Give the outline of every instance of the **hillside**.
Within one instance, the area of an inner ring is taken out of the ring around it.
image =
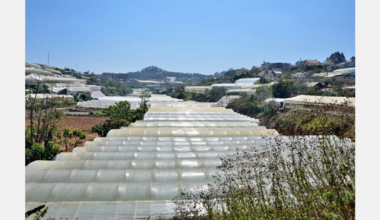
[[[108,72],[102,73],[101,77],[105,77],[111,79],[116,79],[128,77],[126,78],[130,79],[149,80],[167,80],[167,77],[176,77],[176,81],[180,81],[185,82],[190,81],[195,82],[193,81],[198,82],[205,78],[208,78],[212,76],[195,73],[191,73],[175,72],[167,71],[155,66],[150,66],[145,68],[144,68],[140,71],[124,73],[112,73]]]

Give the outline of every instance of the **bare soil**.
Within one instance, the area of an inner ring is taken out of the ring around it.
[[[97,133],[92,133],[91,130],[92,127],[97,124],[100,124],[110,118],[107,116],[67,116],[66,118],[62,118],[61,121],[60,126],[61,128],[65,127],[69,127],[71,129],[77,128],[86,132],[87,136],[82,142],[83,143],[78,145],[79,147],[83,146],[86,141],[91,141],[95,139],[97,137],[99,137]],[[70,152],[73,150],[73,146],[68,146],[68,152]],[[30,125],[30,121],[26,119],[25,124],[26,126]],[[65,146],[61,144],[61,150],[65,152]],[[70,142],[75,142],[75,139],[71,139]]]

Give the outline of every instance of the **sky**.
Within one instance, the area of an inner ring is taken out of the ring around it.
[[[163,0],[115,0],[109,1],[99,0],[68,0],[62,1],[34,0],[25,2],[25,60],[29,62],[47,64],[49,55],[49,64],[53,66],[66,67],[83,72],[88,70],[97,74],[105,72],[123,73],[140,70],[148,66],[156,66],[169,71],[192,73],[211,74],[230,69],[245,68],[250,69],[254,66],[259,66],[264,62],[285,62],[294,64],[301,59],[316,59],[322,62],[335,51],[343,52],[347,60],[355,54],[355,0],[309,0],[305,1],[295,0],[241,0],[237,1],[215,0],[199,0],[185,1]]]

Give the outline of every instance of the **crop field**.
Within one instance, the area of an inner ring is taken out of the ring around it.
[[[85,131],[87,134],[86,140],[85,138],[82,143],[77,146],[83,146],[86,141],[91,141],[95,138],[98,137],[98,133],[91,133],[91,129],[94,125],[102,123],[104,121],[110,117],[106,116],[67,116],[66,118],[62,118],[60,124],[61,124],[61,128],[66,127],[68,127],[72,129],[76,128]],[[73,146],[69,146],[68,148],[68,152],[70,152],[73,150]],[[25,124],[26,126],[30,125],[30,121],[26,119]],[[61,150],[65,151],[65,149],[64,145],[61,145]],[[70,141],[74,142],[74,138]]]

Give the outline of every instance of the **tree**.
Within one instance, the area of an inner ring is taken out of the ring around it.
[[[281,80],[280,81],[272,86],[272,93],[273,97],[278,98],[286,98],[290,97],[292,93],[290,92],[292,91],[294,86],[294,82],[293,81],[289,81]]]
[[[131,110],[130,107],[130,103],[126,101],[121,101],[112,106],[109,106],[108,109],[104,110],[105,113],[109,116],[110,116],[110,119],[106,120],[104,123],[96,125],[92,127],[91,132],[95,132],[99,134],[100,137],[105,137],[110,130],[113,129],[119,129],[120,127],[127,126],[134,121],[143,119],[144,116],[148,109],[145,102],[142,102],[142,104],[139,108],[135,110]]]
[[[174,88],[174,90],[177,94],[178,93],[184,92],[184,85],[182,84],[180,84],[178,85]]]
[[[355,62],[355,56],[353,56],[349,59],[354,62]]]
[[[271,97],[272,95],[272,87],[270,86],[261,86],[256,89],[256,93],[255,95],[258,101],[264,101],[266,99]]]
[[[272,80],[266,78],[262,76],[262,78],[261,76],[259,80],[254,83],[256,84],[266,84],[272,82]]]
[[[26,95],[25,107],[28,111],[30,124],[29,129],[29,136],[28,140],[30,141],[26,146],[27,148],[33,145],[35,142],[44,144],[48,141],[53,140],[53,135],[58,128],[58,124],[60,120],[63,116],[63,112],[58,109],[69,106],[74,104],[72,100],[65,99],[61,97],[51,94],[44,94],[41,99],[37,99],[37,94],[32,94],[30,90]]]
[[[50,141],[44,147],[39,143],[34,143],[30,148],[26,148],[25,151],[25,165],[27,165],[32,162],[36,160],[54,160],[57,154],[61,152],[60,149],[59,145],[55,144],[54,143]]]
[[[222,98],[225,94],[227,90],[225,89],[227,88],[221,87],[213,87],[212,89],[208,91],[207,97],[207,101],[210,102],[216,102]]]
[[[152,96],[151,95],[149,92],[145,91],[143,91],[140,96],[139,96],[141,100],[140,107],[141,108],[143,108],[143,112],[144,111],[146,112],[147,110],[146,99]]]
[[[334,53],[330,55],[331,56],[327,58],[326,61],[331,61],[335,64],[342,63],[342,62],[346,62],[346,61],[345,57],[343,53],[339,53],[338,51]]]
[[[69,127],[65,127],[63,130],[63,138],[64,138],[62,142],[64,143],[66,152],[68,151],[68,147],[69,145],[74,146],[74,148],[78,146],[78,144],[81,144],[83,139],[84,140],[87,136],[87,134],[83,131],[76,128],[75,127],[72,131]],[[72,142],[69,140],[73,138],[75,138],[75,142]]]

